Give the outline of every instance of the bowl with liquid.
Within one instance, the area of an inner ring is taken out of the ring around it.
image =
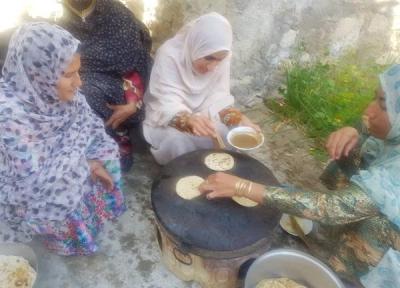
[[[227,140],[230,145],[239,150],[247,151],[255,149],[260,147],[264,142],[264,135],[251,127],[239,126],[229,131],[227,136]]]

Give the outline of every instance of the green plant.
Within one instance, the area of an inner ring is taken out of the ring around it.
[[[285,118],[290,118],[304,125],[306,131],[310,137],[315,139],[317,144],[321,147],[328,135],[333,131],[346,125],[354,125],[360,118],[363,111],[374,96],[374,92],[378,84],[378,75],[385,67],[374,64],[363,64],[357,63],[356,58],[350,54],[330,63],[324,63],[320,61],[312,64],[301,64],[296,61],[285,68],[286,81],[286,85],[278,90],[284,99],[273,99],[266,102],[267,106]]]

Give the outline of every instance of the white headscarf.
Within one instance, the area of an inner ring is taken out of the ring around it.
[[[153,126],[167,126],[169,122],[178,112],[185,111],[192,113],[201,113],[214,117],[222,109],[233,104],[234,100],[230,93],[230,67],[232,40],[232,29],[227,19],[214,12],[202,16],[184,26],[178,33],[159,48],[151,74],[149,88],[145,96],[146,110],[146,124]],[[194,69],[192,63],[196,60],[220,51],[228,51],[229,55],[223,59],[216,69],[205,74],[199,74]]]

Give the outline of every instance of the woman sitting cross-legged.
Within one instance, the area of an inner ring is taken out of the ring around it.
[[[212,139],[216,137],[216,132],[223,136],[227,133],[227,126],[238,125],[251,126],[258,130],[260,128],[254,124],[237,109],[233,108],[234,100],[230,93],[230,69],[232,38],[231,25],[224,17],[216,13],[211,13],[202,16],[186,25],[179,31],[177,35],[162,45],[157,52],[150,79],[149,87],[143,99],[146,105],[146,115],[143,127],[145,139],[152,145],[151,152],[158,163],[164,164],[182,154],[199,149],[208,149],[213,147]]]
[[[400,287],[400,179],[400,93],[398,88],[400,84],[400,65],[395,65],[380,76],[381,87],[376,91],[376,98],[365,111],[366,126],[370,135],[361,146],[362,158],[368,162],[368,166],[351,177],[351,183],[349,187],[326,193],[314,191],[303,191],[291,188],[263,186],[225,173],[213,174],[202,184],[201,189],[210,200],[219,197],[245,196],[260,203],[277,208],[283,212],[310,219],[325,225],[327,236],[318,239],[322,246],[320,250],[326,253],[326,261],[338,272],[360,277],[364,286],[368,288],[391,288]],[[327,146],[329,153],[334,160],[346,157],[360,139],[356,128],[346,127],[330,135]]]
[[[48,248],[62,255],[91,254],[98,249],[95,239],[105,221],[121,215],[125,209],[121,186],[118,145],[105,133],[103,121],[92,112],[84,97],[78,90],[81,84],[78,72],[80,66],[79,43],[71,34],[59,27],[44,23],[32,23],[24,25],[17,29],[11,40],[0,83],[0,242],[25,242],[31,240],[34,235],[41,235]]]

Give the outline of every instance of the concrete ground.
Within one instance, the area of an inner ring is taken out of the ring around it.
[[[99,239],[100,249],[95,256],[69,257],[59,256],[48,252],[37,239],[31,244],[39,259],[39,275],[36,288],[78,288],[82,287],[89,288],[175,288],[200,287],[194,283],[187,283],[178,279],[160,263],[160,254],[155,235],[154,224],[154,217],[150,202],[150,192],[152,181],[159,171],[159,167],[155,164],[151,155],[137,155],[134,167],[125,177],[126,186],[124,191],[128,210],[125,214],[115,221],[107,224]],[[287,181],[302,186],[302,180],[306,180],[306,184],[317,183],[317,177],[321,164],[317,162],[308,156],[309,143],[296,129],[284,123],[277,122],[262,104],[246,113],[261,126],[266,137],[266,143],[253,156],[261,161],[271,169],[280,181]]]
[[[31,245],[39,259],[39,277],[35,288],[48,288],[52,287],[63,288],[111,288],[115,287],[122,288],[158,288],[199,287],[194,284],[182,282],[167,271],[160,262],[160,254],[155,235],[153,220],[153,214],[150,203],[150,191],[152,180],[158,172],[158,167],[152,160],[151,155],[137,156],[134,167],[125,177],[125,188],[124,192],[128,209],[120,218],[113,222],[107,223],[104,230],[99,239],[100,249],[96,255],[90,256],[62,257],[51,253],[36,239]]]

